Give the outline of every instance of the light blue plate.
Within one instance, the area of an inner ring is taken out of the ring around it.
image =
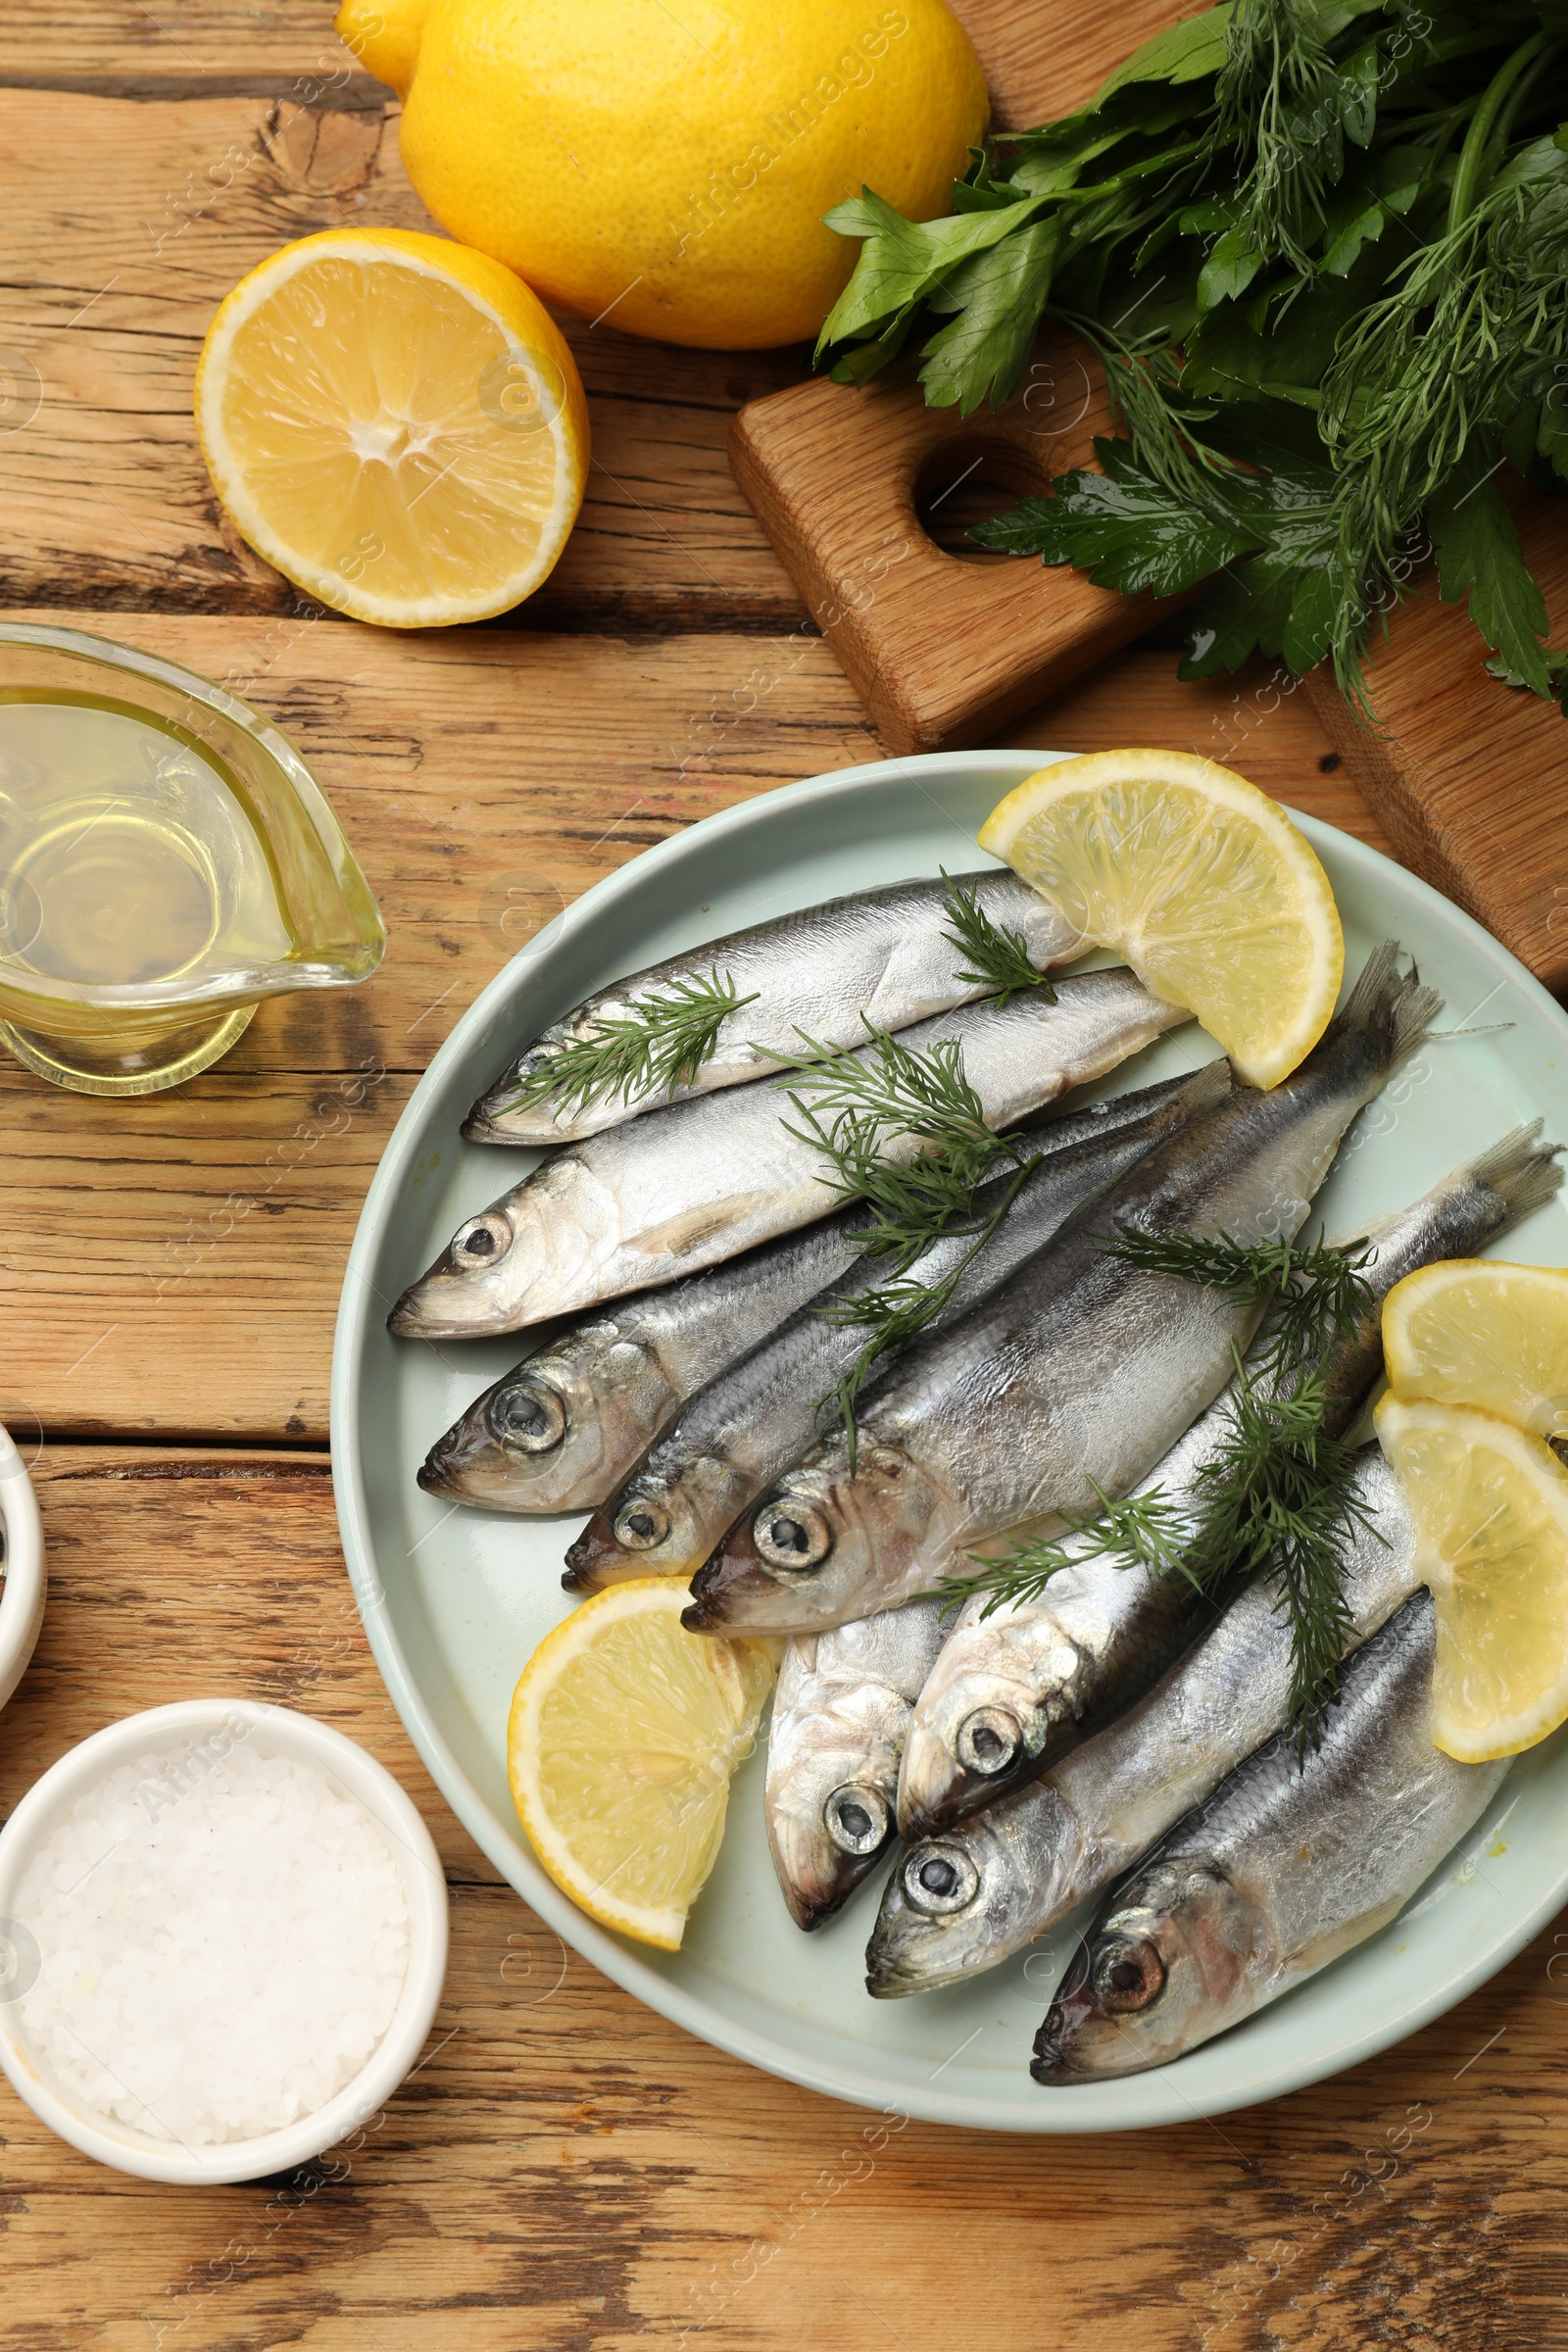
[[[571,1605],[558,1583],[562,1554],[580,1520],[525,1521],[451,1508],[416,1490],[414,1473],[432,1441],[529,1343],[395,1344],[385,1331],[385,1311],[466,1215],[510,1188],[529,1163],[524,1154],[462,1142],[459,1120],[517,1047],[608,979],[769,915],[882,882],[983,863],[972,837],[997,800],[1057,754],[976,752],[886,760],[778,790],[711,818],[643,856],[587,894],[501,973],[456,1028],[405,1109],[368,1194],[349,1263],[336,1336],[331,1401],[336,1497],[351,1576],[375,1656],[409,1732],[453,1809],[498,1868],[567,1942],[658,2011],[747,2061],[844,2099],[959,2125],[1042,2132],[1111,2130],[1182,2121],[1288,2092],[1375,2053],[1448,2008],[1502,1966],[1568,1898],[1568,1738],[1561,1734],[1517,1762],[1482,1827],[1389,1930],[1244,2026],[1162,2071],[1100,2085],[1045,2090],[1026,2074],[1031,2041],[1076,1931],[1072,1926],[973,1984],[890,2004],[863,1991],[862,1955],[883,1874],[811,1938],[794,1928],[775,1889],[760,1817],[761,1754],[736,1780],[723,1850],[678,1955],[658,1955],[600,1929],[560,1894],[519,1834],[507,1789],[504,1735],[513,1685],[539,1641]],[[1446,999],[1446,1026],[1508,1024],[1501,1032],[1429,1045],[1362,1118],[1319,1201],[1331,1232],[1402,1204],[1519,1123],[1544,1114],[1548,1135],[1568,1140],[1568,1016],[1502,947],[1421,881],[1342,833],[1299,819],[1329,871],[1345,923],[1350,974],[1377,939],[1396,935]],[[1189,1027],[1116,1074],[1102,1092],[1144,1083],[1209,1057],[1210,1042]],[[1512,1258],[1568,1263],[1568,1217],[1557,1202],[1506,1239]]]

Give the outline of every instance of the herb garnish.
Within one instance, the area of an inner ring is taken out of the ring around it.
[[[1352,1625],[1343,1588],[1347,1550],[1359,1526],[1370,1525],[1354,1492],[1355,1449],[1326,1427],[1329,1399],[1325,1361],[1334,1344],[1351,1342],[1373,1305],[1363,1246],[1276,1244],[1249,1250],[1228,1240],[1124,1232],[1109,1251],[1138,1266],[1271,1304],[1260,1348],[1245,1367],[1239,1354],[1222,1441],[1180,1502],[1155,1488],[1103,1505],[1093,1519],[1069,1520],[1067,1538],[1019,1545],[1004,1560],[977,1560],[975,1575],[944,1579],[937,1595],[956,1602],[984,1593],[986,1615],[1004,1605],[1038,1600],[1060,1571],[1092,1557],[1185,1578],[1200,1592],[1223,1600],[1246,1576],[1264,1569],[1276,1575],[1293,1649],[1289,1715],[1301,1747],[1316,1736]]]
[[[1135,53],[1077,115],[989,140],[956,192],[953,217],[913,223],[868,189],[829,217],[841,233],[864,240],[853,276],[823,327],[817,358],[841,380],[863,382],[917,340],[927,403],[972,411],[1017,393],[1046,315],[1083,335],[1104,368],[1116,435],[1095,443],[1101,471],[1075,470],[972,534],[982,545],[1076,565],[1104,587],[1173,594],[1202,585],[1181,674],[1235,669],[1256,649],[1299,674],[1330,654],[1342,689],[1365,710],[1362,651],[1375,618],[1405,595],[1418,563],[1435,552],[1443,596],[1462,597],[1503,678],[1564,701],[1568,658],[1545,644],[1545,605],[1524,558],[1503,482],[1561,489],[1568,463],[1568,25],[1557,0],[1239,0],[1174,24]],[[1045,430],[1067,393],[1043,370],[1028,397]]]
[[[790,1098],[805,1124],[786,1131],[817,1148],[829,1163],[833,1188],[846,1200],[863,1200],[873,1212],[861,1238],[866,1255],[889,1261],[890,1281],[834,1302],[820,1310],[839,1325],[864,1324],[869,1335],[858,1358],[822,1402],[837,1401],[846,1429],[852,1475],[856,1456],[855,1402],[870,1369],[890,1348],[906,1346],[943,1309],[967,1264],[995,1232],[1040,1154],[1028,1152],[1020,1138],[996,1135],[986,1124],[982,1102],[964,1075],[960,1043],[950,1038],[921,1051],[869,1026],[869,1048],[838,1054],[801,1034],[808,1057],[791,1062]],[[973,1247],[934,1284],[906,1279],[920,1255],[942,1236],[973,1234]],[[907,1161],[887,1156],[887,1144],[896,1136],[911,1139],[917,1150]],[[1013,1177],[994,1202],[982,1203],[977,1196],[1000,1173]]]
[[[958,980],[985,988],[1003,1007],[1018,993],[1037,992],[1045,1003],[1055,1004],[1055,991],[1045,974],[1035,965],[1022,932],[997,924],[979,905],[977,890],[956,883],[941,869],[950,920],[945,936],[968,957],[973,968],[958,971]]]
[[[579,1113],[595,1098],[611,1102],[662,1092],[671,1095],[695,1079],[703,1062],[712,1054],[721,1023],[731,1012],[756,1000],[757,992],[740,997],[732,977],[716,971],[669,982],[665,994],[641,997],[626,1012],[599,1017],[587,1033],[558,1050],[520,1075],[506,1107],[526,1109],[548,1100],[567,1113]]]

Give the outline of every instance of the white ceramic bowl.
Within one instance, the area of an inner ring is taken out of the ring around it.
[[[32,1654],[43,1620],[46,1578],[39,1512],[27,1471],[9,1434],[0,1426],[0,1518],[5,1540],[5,1575],[0,1587],[0,1708],[11,1698]]]
[[[448,1951],[448,1895],[441,1864],[424,1823],[405,1793],[382,1767],[347,1737],[297,1711],[217,1696],[172,1704],[135,1714],[89,1738],[61,1758],[23,1798],[0,1835],[0,1963],[16,1971],[12,1952],[26,1941],[24,1921],[19,1937],[16,1893],[29,1860],[64,1816],[97,1782],[137,1755],[166,1746],[173,1750],[246,1717],[262,1752],[285,1755],[320,1767],[368,1809],[385,1833],[401,1870],[410,1913],[411,1946],[407,1978],[390,2028],[362,2072],[323,2107],[277,2132],[198,2148],[153,2137],[92,2110],[44,2069],[22,2031],[20,2004],[31,1953],[22,1952],[22,1973],[0,1987],[0,2065],[15,2090],[49,2127],[81,2151],[112,2167],[150,2180],[188,2185],[233,2183],[286,2172],[336,2144],[376,2112],[409,2073],[425,2040],[442,1994]]]

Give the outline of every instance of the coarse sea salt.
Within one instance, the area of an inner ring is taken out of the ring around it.
[[[40,1974],[21,2004],[23,2029],[51,2075],[89,2106],[153,2137],[198,2146],[260,2136],[318,2111],[363,2070],[391,2024],[408,1972],[411,1923],[402,1876],[387,1837],[368,1810],[315,1764],[262,1748],[263,1735],[240,1720],[197,1746],[147,1754],[110,1774],[60,1823],[32,1859],[18,1890],[17,1909],[41,1950]]]

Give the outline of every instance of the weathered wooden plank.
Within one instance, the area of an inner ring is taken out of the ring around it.
[[[64,1094],[0,1060],[0,1180],[8,1188],[0,1287],[6,1333],[0,1400],[24,1426],[93,1436],[132,1430],[169,1437],[324,1440],[331,1322],[358,1208],[398,1109],[455,1019],[534,928],[638,849],[760,789],[875,756],[864,717],[823,640],[698,637],[640,644],[479,630],[400,639],[338,622],[277,625],[122,615],[122,636],[230,681],[287,726],[327,786],[388,919],[391,941],[381,972],[362,989],[268,1004],[228,1060],[174,1094],[117,1103]],[[1010,742],[1089,750],[1130,740],[1193,746],[1237,764],[1268,790],[1375,839],[1355,793],[1319,764],[1334,758],[1300,697],[1179,685],[1168,656],[1148,655],[1096,675],[1008,732]]]
[[[321,1460],[50,1449],[38,1474],[54,1580],[42,1643],[0,1740],[0,1813],[74,1739],[131,1708],[217,1689],[302,1705],[359,1739],[394,1770],[427,1816],[454,1882],[454,1950],[446,1996],[421,2067],[359,2140],[286,2182],[178,2193],[102,2172],[54,2139],[0,2083],[6,2281],[0,2339],[7,2352],[228,2352],[295,2344],[316,2352],[631,2352],[635,2344],[780,2352],[828,2343],[856,2352],[947,2352],[960,2340],[998,2351],[1336,2352],[1384,2342],[1421,2352],[1515,2352],[1558,2342],[1568,2278],[1564,2255],[1563,1933],[1554,1929],[1452,2015],[1378,2060],[1287,2101],[1152,2134],[1038,2142],[876,2118],[753,2073],[645,2010],[562,1946],[475,1856],[408,1747],[352,1617]]]
[[[295,591],[242,543],[217,503],[198,452],[189,406],[196,355],[219,301],[241,276],[279,245],[321,228],[368,224],[432,229],[400,167],[395,111],[317,112],[285,100],[231,98],[137,103],[69,93],[0,88],[0,202],[8,286],[0,318],[0,497],[8,521],[0,551],[0,602],[172,611],[294,612]],[[526,626],[743,627],[795,616],[799,599],[731,476],[723,450],[730,416],[743,401],[797,379],[803,355],[685,353],[565,320],[589,392],[595,456],[583,514],[560,566],[522,614]]]
[[[306,75],[348,72],[356,63],[332,31],[333,0],[255,0],[240,9],[230,0],[179,0],[148,9],[135,0],[78,0],[68,10],[49,0],[12,0],[7,10],[5,78],[25,74],[61,80],[71,77],[158,76],[184,81],[195,75]]]

